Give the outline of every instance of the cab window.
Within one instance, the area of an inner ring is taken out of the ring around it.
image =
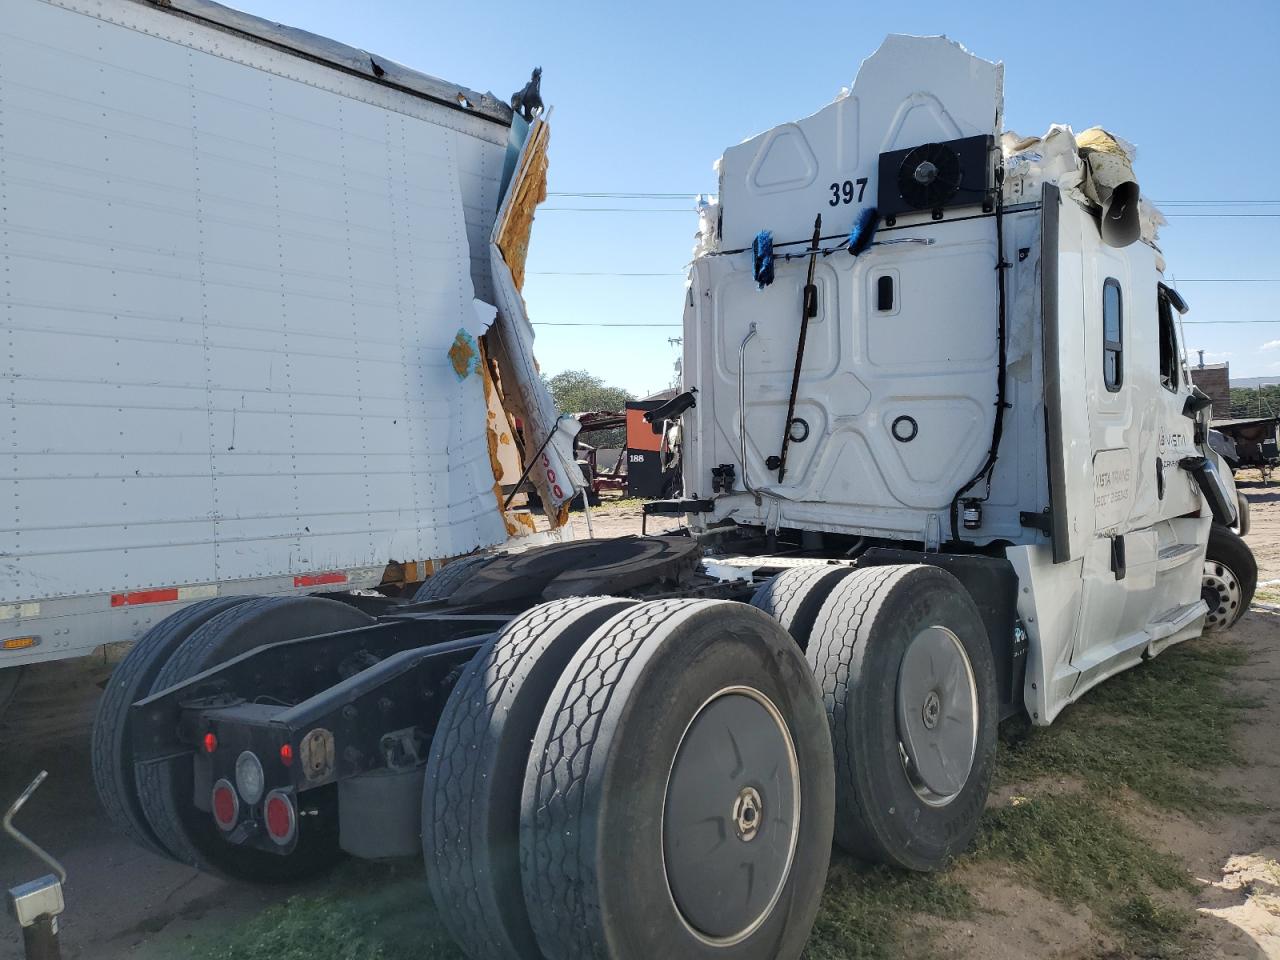
[[[1177,330],[1174,318],[1174,311],[1167,297],[1160,293],[1158,299],[1160,377],[1162,385],[1168,390],[1176,392],[1179,386],[1179,365]]]
[[[1115,392],[1120,389],[1123,381],[1123,332],[1122,299],[1120,283],[1114,278],[1106,278],[1103,290],[1103,363],[1104,381],[1108,391]]]

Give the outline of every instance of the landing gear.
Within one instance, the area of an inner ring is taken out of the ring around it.
[[[1232,627],[1247,610],[1252,600],[1257,585],[1257,564],[1252,552],[1242,539],[1228,528],[1215,523],[1211,528],[1205,559],[1201,595],[1208,608],[1204,629],[1206,633],[1220,632]]]
[[[812,629],[807,655],[825,697],[834,741],[837,788],[836,839],[843,847],[861,858],[912,870],[937,870],[966,848],[976,832],[987,796],[995,758],[998,709],[994,663],[986,631],[975,605],[957,579],[935,566],[898,565],[863,568],[839,582],[825,603]]]

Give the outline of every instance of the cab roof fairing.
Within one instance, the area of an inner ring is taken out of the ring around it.
[[[1006,166],[1004,195],[1006,204],[1038,201],[1042,183],[1057,183],[1065,194],[1087,209],[1097,210],[1081,140],[1111,140],[1123,166],[1131,169],[1137,150],[1124,139],[1095,127],[1077,136],[1069,126],[1053,123],[1043,137],[1023,137],[1003,129],[1003,63],[985,60],[946,36],[894,35],[863,61],[852,84],[822,109],[800,120],[784,123],[730,146],[713,166],[719,178],[719,195],[698,203],[699,229],[695,239],[694,257],[747,247],[760,229],[772,230],[776,243],[807,238],[814,210],[824,211],[831,183],[851,179],[860,171],[867,179],[862,198],[875,198],[878,187],[876,161],[880,153],[930,142],[983,134],[996,135]],[[1158,229],[1168,221],[1144,196],[1140,202],[1141,240],[1157,250]],[[823,234],[833,234],[849,225],[824,217]]]
[[[861,65],[850,89],[809,117],[772,128],[727,149],[717,165],[720,176],[720,247],[727,249],[745,248],[762,228],[771,230],[778,242],[807,238],[812,229],[814,211],[824,212],[823,235],[849,231],[858,205],[829,207],[830,183],[865,178],[861,204],[875,203],[878,154],[930,142],[986,134],[998,137],[1003,117],[1003,64],[978,58],[957,42],[942,36],[926,37],[891,35]]]

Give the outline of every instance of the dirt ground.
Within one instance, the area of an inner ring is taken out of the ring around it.
[[[88,734],[99,693],[111,666],[99,657],[35,668],[24,677],[6,719],[0,720],[0,796],[7,804],[41,768],[51,775],[18,821],[27,833],[62,859],[69,873],[62,938],[64,958],[182,958],[194,940],[208,940],[269,904],[308,887],[265,890],[221,882],[147,854],[112,833],[95,797],[89,770]],[[1264,487],[1242,476],[1242,488],[1252,503],[1252,530],[1248,538],[1259,563],[1264,601],[1234,629],[1231,640],[1251,650],[1250,668],[1240,677],[1240,691],[1262,703],[1243,730],[1248,765],[1230,770],[1218,781],[1257,805],[1248,812],[1214,816],[1205,822],[1153,810],[1131,825],[1143,836],[1184,859],[1199,884],[1184,900],[1198,911],[1195,957],[1280,959],[1280,811],[1275,800],[1280,781],[1280,580],[1280,486]],[[941,956],[993,960],[1037,958],[1095,958],[1124,956],[1081,908],[1073,911],[1045,898],[994,864],[964,867],[960,876],[980,907],[973,920],[929,921],[933,952]],[[48,872],[35,860],[0,836],[0,886],[5,888]],[[639,505],[630,503],[593,512],[594,533],[604,537],[639,532]],[[19,933],[7,918],[0,918],[0,960],[21,960]],[[650,531],[676,527],[672,520],[656,517]],[[585,536],[585,518],[575,513],[573,522]]]

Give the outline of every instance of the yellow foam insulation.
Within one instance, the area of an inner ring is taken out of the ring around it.
[[[530,132],[531,141],[525,147],[525,162],[513,178],[514,193],[507,218],[497,239],[497,243],[510,270],[517,290],[522,290],[529,244],[536,207],[547,198],[549,126],[545,123],[538,123]]]
[[[487,411],[486,435],[491,465],[494,476],[494,494],[509,537],[536,532],[536,528],[531,513],[502,510],[506,498],[503,492],[503,484],[515,484],[519,479],[522,469],[519,451],[514,441],[511,417],[503,407],[498,389],[496,366],[488,357],[483,337],[479,343],[480,358],[479,368],[482,378]]]
[[[547,198],[549,127],[545,122],[535,121],[512,180],[513,193],[507,215],[496,239],[497,245],[510,271],[517,290],[522,290],[532,227],[537,206]],[[492,390],[497,405],[490,404],[490,445],[492,458],[496,442],[498,453],[504,452],[503,436],[507,438],[519,459],[524,453],[513,439],[515,420],[528,418],[518,397],[502,390],[502,372],[506,357],[500,329],[495,328],[481,338],[482,369],[485,373],[486,396]],[[546,513],[551,527],[555,529],[569,522],[569,506],[567,502],[557,510]],[[513,521],[527,526],[531,532],[534,528],[531,514],[503,514],[510,531]],[[535,479],[544,505],[553,499],[542,483]],[[524,465],[518,458],[519,465],[508,482],[515,483]],[[505,418],[506,431],[499,429]],[[499,489],[499,504],[504,500]],[[501,477],[495,466],[495,476]]]

